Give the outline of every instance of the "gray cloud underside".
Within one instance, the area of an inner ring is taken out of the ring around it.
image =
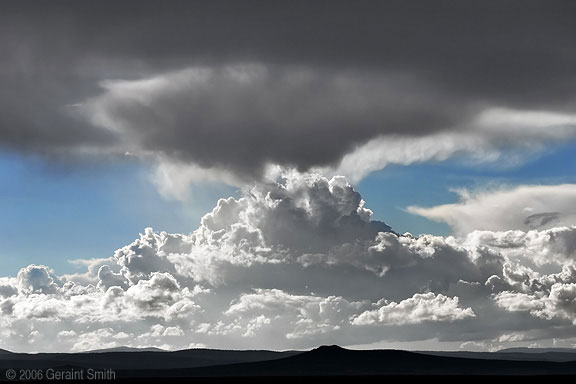
[[[322,343],[367,344],[384,340],[407,342],[436,338],[441,342],[489,344],[497,347],[512,342],[532,343],[542,340],[573,338],[576,312],[571,304],[576,296],[575,227],[562,227],[536,231],[475,231],[461,238],[426,235],[418,237],[394,234],[386,224],[371,219],[372,212],[366,208],[359,194],[341,176],[329,180],[317,175],[291,173],[280,183],[261,184],[244,192],[242,198],[221,199],[213,210],[204,216],[200,227],[189,235],[158,233],[148,228],[139,238],[107,258],[74,262],[87,268],[86,273],[58,276],[49,267],[32,265],[21,269],[16,278],[0,277],[0,333],[4,348],[24,351],[55,350],[81,350],[120,345],[147,346],[153,345],[172,349],[203,346],[218,348],[308,348]]]
[[[47,153],[109,151],[147,153],[210,168],[226,169],[241,177],[259,177],[268,163],[305,168],[338,165],[342,158],[361,145],[384,136],[424,137],[448,131],[460,133],[476,129],[470,122],[489,107],[531,111],[544,110],[573,116],[574,106],[572,91],[575,82],[574,19],[576,10],[572,2],[428,2],[293,2],[268,4],[260,2],[203,2],[171,1],[161,3],[56,1],[40,5],[17,1],[4,3],[0,22],[0,78],[4,86],[0,92],[0,146]],[[247,64],[266,71],[243,83],[221,71]],[[182,88],[163,85],[139,95],[137,81],[164,81],[176,77]],[[213,71],[209,81],[202,85],[179,76],[199,67]],[[98,124],[78,106],[87,103],[93,113],[96,105],[108,124]],[[510,140],[494,140],[513,147],[522,133],[514,131]],[[470,149],[463,146],[443,156]],[[129,83],[110,83],[117,78]]]

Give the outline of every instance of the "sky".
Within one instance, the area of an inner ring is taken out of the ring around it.
[[[495,350],[515,346],[575,346],[576,340],[576,99],[575,3],[568,1],[249,1],[50,1],[7,0],[0,15],[0,226],[0,348],[18,351],[82,351],[123,345],[175,349],[201,347],[235,349],[303,349],[325,344],[372,348]]]

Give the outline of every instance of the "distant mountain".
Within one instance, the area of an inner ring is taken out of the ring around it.
[[[459,351],[419,351],[419,353],[437,356],[475,359],[490,360],[506,360],[529,361],[539,361],[562,362],[576,361],[576,353],[572,350],[569,352],[558,352],[554,351],[548,352],[542,352],[532,351],[528,352],[516,351],[512,350],[504,352],[481,352]]]
[[[11,354],[13,353],[7,350],[1,349],[0,349],[0,354]]]
[[[308,352],[277,360],[180,370],[152,370],[128,371],[121,373],[126,377],[252,377],[256,378],[275,377],[349,376],[414,375],[527,375],[576,374],[576,362],[525,361],[476,359],[440,356],[397,350],[349,350],[336,346],[323,346]]]
[[[228,350],[194,349],[189,350],[171,351],[121,351],[70,353],[49,353],[27,354],[22,353],[0,354],[0,380],[2,380],[2,369],[32,368],[43,369],[66,365],[81,368],[124,370],[163,369],[185,369],[210,366],[216,366],[279,359],[293,356],[303,352],[295,351],[280,352],[261,350],[250,351]]]
[[[103,349],[99,349],[82,352],[85,353],[101,353],[122,352],[168,352],[168,351],[160,348],[152,347],[147,347],[141,348],[137,347],[119,346],[121,347],[116,347]]]
[[[540,348],[520,347],[515,348],[510,348],[499,350],[498,353],[547,353],[551,352],[568,353],[576,353],[576,348]]]
[[[301,378],[324,376],[351,376],[374,377],[387,375],[576,375],[576,354],[555,351],[536,353],[529,349],[528,353],[516,352],[413,352],[397,350],[350,350],[336,346],[323,346],[306,352],[294,351],[279,352],[260,350],[251,351],[196,349],[169,352],[161,350],[145,351],[132,348],[114,349],[105,353],[100,352],[82,353],[47,353],[33,354],[11,353],[0,354],[0,382],[7,369],[42,369],[55,368],[72,370],[103,369],[113,369],[120,380],[135,378],[141,379],[168,378],[182,379],[189,378],[228,378],[233,377],[264,380],[268,377],[297,377]]]

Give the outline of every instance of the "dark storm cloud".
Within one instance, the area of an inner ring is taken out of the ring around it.
[[[445,128],[448,122],[458,120],[461,116],[442,100],[429,101],[425,98],[430,94],[421,87],[418,95],[407,94],[405,87],[411,86],[401,79],[376,78],[359,74],[346,74],[298,68],[276,67],[249,64],[214,68],[197,67],[170,73],[140,81],[105,83],[106,91],[100,96],[86,102],[81,110],[96,124],[113,131],[129,141],[123,145],[131,152],[150,151],[209,168],[215,166],[233,171],[238,175],[257,176],[267,163],[296,166],[302,170],[336,163],[342,155],[353,150],[355,145],[362,143],[381,133],[400,133],[418,135]],[[410,103],[402,102],[401,97],[410,97]]]
[[[238,173],[257,173],[268,161],[301,168],[336,163],[354,147],[380,135],[393,134],[419,136],[449,129],[460,129],[482,109],[492,106],[532,110],[542,109],[570,113],[574,107],[572,98],[576,77],[576,53],[574,47],[576,4],[565,1],[427,1],[292,1],[288,2],[240,1],[91,2],[85,1],[4,1],[0,18],[0,145],[48,152],[95,148],[149,151],[209,167],[222,167]],[[191,68],[211,68],[217,70],[244,63],[255,63],[269,70],[267,77],[248,87],[239,87],[220,75],[200,93],[196,87],[175,92],[171,86],[152,94],[146,103],[134,102],[134,94],[110,94],[110,88],[103,95],[109,103],[103,113],[115,123],[124,122],[124,131],[104,130],[79,118],[75,105],[101,94],[99,82],[112,79],[133,80],[166,78]],[[302,84],[287,80],[295,69],[308,71],[311,80]],[[345,87],[337,84],[343,77],[349,81]],[[134,144],[126,148],[127,136]]]

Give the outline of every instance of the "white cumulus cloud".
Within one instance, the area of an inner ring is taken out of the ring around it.
[[[576,270],[576,226],[526,231],[476,231],[462,237],[424,235],[417,237],[396,234],[383,222],[375,221],[358,192],[342,177],[327,179],[320,175],[290,173],[277,182],[261,183],[244,190],[241,198],[222,199],[202,220],[199,228],[189,234],[172,234],[146,229],[137,240],[117,250],[112,257],[73,262],[86,268],[85,272],[57,277],[49,267],[32,265],[22,269],[17,276],[0,278],[0,332],[4,348],[20,351],[74,351],[122,345],[176,349],[199,345],[215,348],[308,348],[324,343],[354,345],[381,342],[414,342],[435,337],[440,342],[475,342],[493,347],[509,342],[506,335],[519,335],[513,339],[527,342],[544,339],[573,337],[573,324],[576,314],[573,299]]]
[[[441,321],[450,322],[476,316],[471,308],[460,308],[458,304],[458,297],[449,298],[441,294],[436,295],[430,292],[425,294],[416,294],[412,297],[404,300],[398,303],[384,301],[376,304],[380,307],[373,310],[365,311],[352,320],[352,324],[357,325],[386,324],[393,324],[397,325],[408,324],[417,324],[428,321]]]

